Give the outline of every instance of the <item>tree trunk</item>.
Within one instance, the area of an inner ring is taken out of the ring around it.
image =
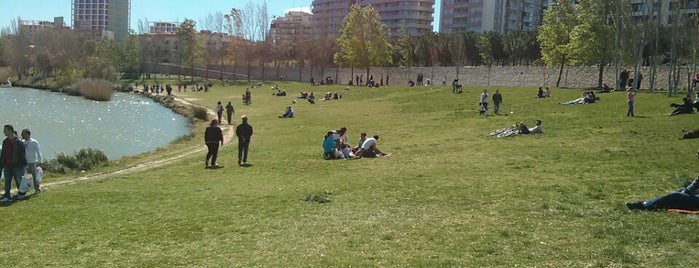
[[[564,59],[563,61],[562,59],[561,64],[559,69],[559,73],[558,78],[556,83],[556,87],[560,87],[560,83],[562,78],[563,70],[565,63]]]
[[[603,81],[604,67],[605,64],[602,62],[599,67],[598,80],[597,88],[602,88]]]

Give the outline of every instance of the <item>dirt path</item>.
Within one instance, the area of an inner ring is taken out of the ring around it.
[[[85,181],[95,180],[107,178],[113,176],[126,174],[150,169],[166,165],[178,160],[206,151],[206,146],[202,144],[186,148],[174,156],[169,157],[147,162],[115,171],[93,174],[87,176],[77,177],[69,180],[43,183],[41,188],[49,188],[54,186],[75,183]],[[224,145],[225,145],[231,142],[234,136],[235,131],[234,130],[235,125],[219,125],[222,129],[224,133]],[[175,96],[175,100],[186,105],[196,105],[191,102],[192,100]],[[208,109],[209,113],[215,117],[216,116],[215,111]]]

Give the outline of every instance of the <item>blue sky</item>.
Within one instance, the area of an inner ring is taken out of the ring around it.
[[[200,25],[206,16],[220,11],[225,14],[233,8],[243,8],[250,2],[261,4],[262,0],[146,0],[131,0],[131,21],[132,29],[137,30],[138,21],[146,19],[150,21],[181,22],[186,18],[195,20]],[[3,15],[0,19],[0,28],[10,27],[10,22],[20,16],[24,20],[32,20],[53,21],[53,17],[63,16],[66,23],[71,25],[71,0],[0,0],[0,10]],[[302,8],[310,9],[312,0],[266,0],[270,17],[275,16],[283,16],[287,10]],[[433,27],[438,28],[439,0],[436,0],[435,11]]]

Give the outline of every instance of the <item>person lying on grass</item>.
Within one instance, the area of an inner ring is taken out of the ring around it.
[[[682,129],[682,135],[679,139],[681,140],[686,139],[690,139],[699,138],[699,129],[688,131],[684,129]]]
[[[521,121],[518,125],[518,133],[521,134],[544,133],[542,131],[542,121],[537,119],[535,127],[531,128],[529,128],[522,122]]]
[[[685,187],[682,187],[670,193],[648,201],[627,202],[626,205],[629,210],[665,210],[670,209],[689,210],[694,211],[699,210],[699,196],[697,196],[699,187],[699,175],[690,184]],[[697,157],[699,160],[699,152],[697,152]]]

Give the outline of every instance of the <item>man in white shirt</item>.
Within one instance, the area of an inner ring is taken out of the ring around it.
[[[386,155],[386,154],[379,150],[376,146],[377,141],[380,137],[377,135],[375,135],[371,138],[367,138],[362,145],[362,147],[358,152],[356,155],[359,157],[375,157],[378,155]]]
[[[40,182],[37,176],[37,168],[38,164],[42,162],[43,159],[38,141],[32,138],[31,137],[31,131],[26,128],[22,130],[21,135],[24,143],[26,154],[25,154],[27,162],[27,173],[32,174],[35,193],[41,193]]]

